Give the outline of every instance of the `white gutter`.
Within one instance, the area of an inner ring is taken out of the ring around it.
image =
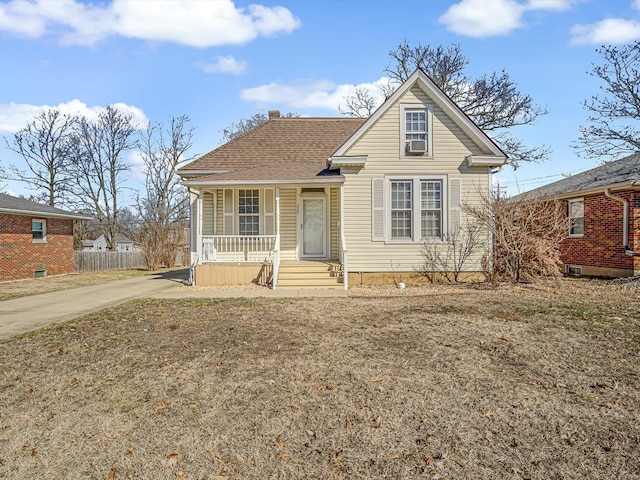
[[[634,256],[635,254],[629,247],[628,235],[629,233],[629,202],[624,198],[611,194],[610,189],[606,188],[604,191],[605,196],[611,199],[619,202],[623,204],[623,246],[625,250],[625,254],[630,256]]]
[[[339,184],[344,183],[344,177],[334,176],[336,177],[327,177],[315,179],[301,180],[258,180],[254,181],[240,180],[209,181],[187,180],[183,180],[180,184],[188,187],[191,186],[199,187],[218,186],[236,186],[273,185],[303,185],[307,184],[311,185],[322,184]]]
[[[7,208],[0,208],[0,213],[12,214],[21,215],[27,215],[39,218],[60,218],[78,220],[92,220],[93,217],[71,214],[51,213],[47,212],[43,212],[28,210],[15,209]]]

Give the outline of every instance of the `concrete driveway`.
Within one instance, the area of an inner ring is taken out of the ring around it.
[[[137,298],[153,296],[182,283],[188,276],[188,269],[150,275],[89,286],[6,300],[0,302],[0,339],[34,330],[46,325],[65,321]]]

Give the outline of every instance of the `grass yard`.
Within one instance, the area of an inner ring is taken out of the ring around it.
[[[640,290],[587,280],[566,280],[545,286],[440,288],[423,296],[324,299],[140,300],[0,343],[0,479],[356,479],[360,478],[503,479],[640,479]]]
[[[85,286],[98,284],[140,276],[155,273],[140,269],[132,269],[130,270],[119,270],[88,272],[75,273],[34,279],[0,282],[0,301],[21,297]]]

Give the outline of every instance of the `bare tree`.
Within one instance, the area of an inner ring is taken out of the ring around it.
[[[268,121],[269,119],[268,115],[263,113],[258,112],[248,118],[241,119],[237,122],[230,125],[222,130],[222,138],[221,143],[226,143],[247,132]],[[285,118],[298,117],[298,114],[289,112],[290,113],[281,114],[280,116]]]
[[[186,155],[193,142],[194,128],[189,126],[190,118],[183,115],[172,118],[166,130],[162,124],[149,124],[139,143],[140,153],[144,164],[145,180],[145,192],[136,197],[136,207],[142,221],[138,238],[143,250],[148,268],[154,270],[159,263],[172,267],[178,250],[185,241],[184,231],[188,223],[188,199],[186,189],[180,185],[176,171],[180,165],[193,159]]]
[[[509,198],[495,195],[491,198],[485,198],[479,205],[472,207],[465,207],[465,211],[482,223],[491,233],[493,241],[493,257],[487,261],[489,277],[495,282],[504,279],[515,282],[538,277],[555,277],[561,274],[558,266],[560,262],[560,245],[569,232],[570,222],[561,201],[552,199],[530,198],[523,196]]]
[[[27,170],[23,170],[12,164],[10,168],[10,179],[26,183],[28,189],[35,192],[34,196],[35,200],[54,206],[65,204],[65,196],[68,192],[70,180],[68,168],[70,143],[70,139],[73,127],[73,118],[55,109],[49,109],[37,115],[22,129],[15,133],[11,141],[4,137],[7,148],[23,158],[27,166]]]
[[[547,113],[545,109],[535,105],[531,96],[521,93],[506,71],[496,72],[476,78],[470,77],[464,72],[469,63],[468,58],[463,54],[459,45],[433,47],[422,45],[412,46],[406,41],[388,53],[391,59],[384,71],[391,79],[386,93],[387,97],[392,89],[407,79],[419,67],[484,131],[493,132],[493,138],[510,157],[512,166],[516,168],[521,162],[542,161],[548,158],[550,150],[547,146],[527,147],[519,140],[509,135],[505,130],[513,127],[531,124],[540,116]],[[354,94],[346,99],[347,107],[343,113],[354,116],[364,116],[368,98],[359,98]]]
[[[595,51],[603,56],[604,64],[594,65],[590,75],[598,78],[605,83],[600,88],[600,94],[595,95],[583,104],[589,113],[586,126],[581,127],[580,139],[575,146],[583,156],[591,158],[595,157],[611,160],[630,153],[640,151],[640,129],[637,124],[640,119],[640,40],[621,47],[608,45]]]
[[[132,115],[124,113],[113,106],[108,106],[104,111],[100,112],[94,121],[85,117],[76,117],[72,139],[70,171],[74,180],[72,187],[74,195],[80,205],[93,212],[102,228],[108,249],[113,251],[118,230],[119,199],[123,186],[124,174],[131,169],[123,157],[125,153],[135,146],[135,126],[132,119]]]
[[[345,106],[339,105],[339,112],[343,115],[357,117],[368,117],[375,111],[382,101],[381,95],[374,95],[367,89],[356,86],[353,95],[345,97]]]

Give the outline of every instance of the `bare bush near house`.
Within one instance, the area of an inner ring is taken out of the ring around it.
[[[495,195],[491,198],[483,199],[479,206],[465,208],[466,212],[485,224],[492,234],[493,244],[493,254],[488,266],[488,275],[492,281],[506,280],[517,282],[523,279],[530,279],[538,277],[558,277],[561,273],[558,266],[561,262],[560,255],[560,244],[566,237],[570,226],[570,222],[560,201],[525,197],[509,198]]]
[[[479,250],[486,231],[480,220],[473,219],[462,226],[458,231],[445,235],[442,243],[424,242],[422,252],[423,259],[422,273],[431,283],[435,283],[440,277],[451,283],[458,283],[462,272],[464,272],[468,262]]]

